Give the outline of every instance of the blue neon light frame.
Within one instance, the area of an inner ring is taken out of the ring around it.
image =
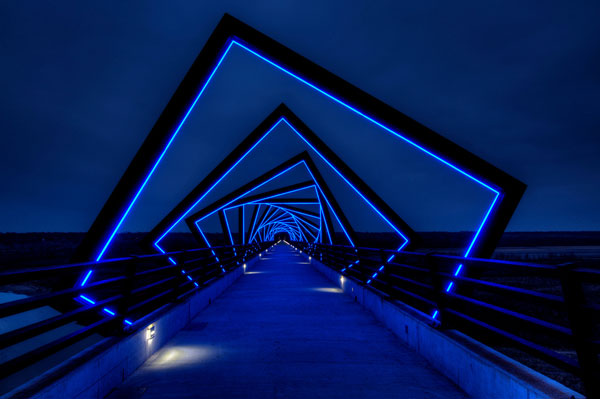
[[[276,222],[280,222],[281,223],[283,219],[280,218],[285,217],[291,219],[291,217],[284,215],[286,214],[281,214],[281,215],[274,217],[268,221],[262,222],[250,238],[248,242],[248,244],[252,242],[254,237],[257,233],[257,232],[261,230],[262,227],[268,224],[272,224]],[[226,208],[225,210],[236,208],[237,207],[232,207],[230,208]],[[199,230],[200,228],[199,226],[196,222],[196,226]],[[271,206],[270,204],[260,204],[262,205]],[[281,209],[282,208],[276,207],[277,208]],[[200,220],[196,221],[199,222]]]
[[[292,170],[297,166],[301,164],[304,165],[310,176],[332,212],[346,237],[352,246],[356,246],[341,222],[334,208],[329,201],[323,190],[318,183],[317,180],[306,163],[302,160],[294,164],[272,177],[235,198],[210,213],[206,214],[200,219],[193,222],[196,223],[212,215],[222,209],[224,209],[233,202],[237,201],[257,189],[279,177]],[[265,134],[257,143],[257,144],[261,141],[280,123],[286,119],[280,118]],[[159,250],[164,251],[157,243],[170,231],[168,229],[154,244]],[[257,146],[255,145],[250,148],[242,157],[243,158]],[[240,162],[236,162],[226,173],[228,173]],[[195,205],[196,207],[197,201],[193,206],[184,213],[188,214]],[[176,223],[171,225],[170,229],[175,228]],[[368,201],[365,197],[361,195],[364,200]],[[206,193],[201,196],[205,197],[207,193]],[[347,184],[351,184],[346,180]],[[219,179],[220,182],[223,179]]]
[[[456,166],[424,148],[381,123],[377,121],[324,90],[316,86],[285,68],[262,55],[257,51],[235,40],[229,40],[227,44],[226,50],[219,59],[216,65],[205,82],[197,96],[178,126],[152,168],[139,188],[99,253],[96,260],[100,260],[103,256],[126,217],[160,162],[189,115],[195,105],[233,45],[239,46],[280,70],[324,95],[382,128],[392,134],[421,150],[462,174],[471,179],[495,192],[496,196],[465,253],[465,257],[469,255],[490,215],[495,206],[500,195],[500,193]],[[457,269],[457,275],[461,270]]]
[[[283,210],[280,206],[275,206],[276,202],[266,202],[266,200],[287,195],[298,192],[303,190],[307,190],[314,189],[318,201],[314,205],[319,204],[320,211],[322,214],[322,204],[318,195],[316,183],[309,186],[295,189],[283,192],[265,197],[261,197],[260,200],[249,202],[244,203],[244,205],[258,205],[258,209],[259,207],[264,204],[272,206]],[[319,219],[321,222],[321,216],[316,216],[303,212],[299,210],[290,210],[288,211],[296,214],[300,214],[304,216]],[[225,211],[242,205],[236,205],[236,206],[222,209]],[[255,220],[253,225],[251,231],[254,231],[255,224],[256,220]],[[303,203],[302,205],[308,205]],[[228,228],[230,226],[227,224]],[[263,224],[265,223],[263,220]]]
[[[316,191],[318,186],[317,180],[313,178],[314,184],[310,186],[280,193],[267,197],[261,199],[261,202],[249,202],[230,207],[227,206],[239,200],[251,192],[255,190],[288,172],[303,162],[309,172],[310,170],[304,161],[300,161],[281,172],[242,194],[194,222],[194,224],[209,247],[211,246],[198,223],[220,211],[226,212],[231,209],[236,208],[243,207],[250,204],[263,205],[267,205],[281,210],[285,214],[287,213],[297,224],[301,223],[293,215],[294,211],[287,210],[268,202],[262,202],[263,200],[288,195],[295,192],[312,188],[315,190],[315,194],[317,198],[315,205],[318,204],[320,208],[320,212],[322,212],[322,205],[320,202],[320,197]],[[250,243],[261,227],[271,221],[280,220],[273,214],[258,227],[250,239]],[[233,239],[230,232],[228,220],[226,218],[226,222],[231,242],[233,243]],[[298,225],[298,230],[303,237],[304,235],[299,226]],[[298,211],[298,213],[310,216],[314,216]],[[331,211],[335,214],[335,210],[331,207]],[[314,234],[312,238],[316,238]],[[313,234],[309,231],[311,235]]]

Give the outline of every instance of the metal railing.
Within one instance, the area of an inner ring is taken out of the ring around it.
[[[99,334],[104,337],[125,334],[138,329],[147,317],[170,303],[179,301],[236,268],[270,245],[266,242],[261,244],[215,247],[173,252],[163,254],[138,256],[95,262],[0,271],[0,283],[5,284],[22,284],[35,281],[56,282],[53,287],[64,287],[36,295],[0,304],[0,321],[7,321],[12,317],[27,316],[26,312],[49,306],[59,310],[54,316],[40,320],[33,320],[8,331],[0,331],[0,351],[4,352],[0,361],[0,377],[8,377],[45,359],[49,356],[94,334]],[[70,324],[70,328],[63,334],[56,335],[60,328]],[[93,269],[93,279],[81,282],[79,276],[90,276]],[[43,343],[29,341],[33,338]],[[71,328],[73,324],[79,328]]]
[[[401,252],[369,248],[362,248],[293,242],[295,246],[347,277],[371,288],[387,299],[401,301],[430,317],[432,325],[438,328],[458,330],[493,347],[514,348],[526,353],[528,357],[540,360],[580,378],[588,398],[600,397],[600,369],[598,359],[600,340],[598,333],[598,322],[600,318],[600,270],[575,264],[546,265],[432,254]],[[460,266],[464,273],[455,273]]]

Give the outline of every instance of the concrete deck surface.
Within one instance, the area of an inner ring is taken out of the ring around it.
[[[188,327],[180,332],[112,393],[109,398],[145,399],[160,398],[394,398],[413,399],[438,398],[442,399],[468,398],[466,394],[413,351],[408,348],[368,312],[333,285],[288,245],[278,244],[210,306],[198,315]]]

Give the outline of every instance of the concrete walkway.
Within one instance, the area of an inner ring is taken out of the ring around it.
[[[345,398],[436,398],[451,399],[468,397],[462,391],[401,342],[368,312],[336,288],[290,247],[280,243],[210,306],[198,315],[188,327],[180,333],[112,393],[110,399],[193,398]]]

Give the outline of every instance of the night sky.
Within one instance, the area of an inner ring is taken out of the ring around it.
[[[516,231],[567,230],[600,230],[600,113],[600,1],[399,2],[395,1],[336,1],[310,3],[306,1],[208,2],[177,1],[111,2],[1,2],[0,7],[0,131],[3,139],[0,148],[0,232],[59,231],[86,231],[222,15],[226,11],[523,181],[529,187],[507,230]],[[490,201],[490,194],[319,95],[240,50],[227,57],[126,222],[121,231],[148,231],[198,182],[281,102],[286,103],[417,231],[474,230]],[[289,130],[280,128],[203,202],[205,206],[240,185],[305,149]],[[384,231],[367,208],[322,163],[318,164],[359,231]],[[300,173],[281,183],[292,183],[307,178]]]

